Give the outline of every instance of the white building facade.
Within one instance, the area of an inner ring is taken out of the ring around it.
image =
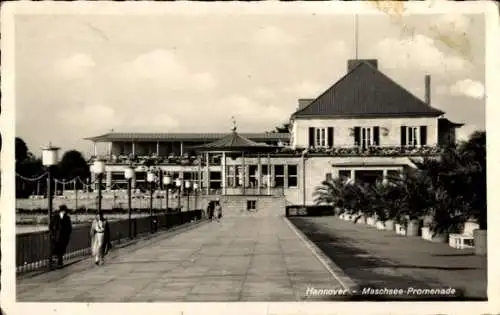
[[[203,194],[246,195],[252,196],[267,195],[280,195],[285,197],[287,205],[314,205],[313,191],[326,179],[340,177],[369,182],[382,181],[389,175],[401,171],[406,167],[413,167],[412,159],[438,156],[443,147],[455,141],[455,129],[461,126],[446,119],[443,112],[431,106],[430,77],[425,76],[426,100],[420,100],[380,71],[376,60],[348,60],[346,75],[315,99],[300,99],[297,111],[290,116],[290,133],[241,134],[255,141],[280,147],[274,153],[261,155],[251,154],[229,157],[216,153],[198,155],[189,152],[189,145],[209,142],[206,136],[193,134],[182,143],[173,135],[164,134],[158,137],[156,144],[152,135],[144,140],[144,134],[129,134],[128,138],[119,141],[110,134],[88,139],[95,142],[108,142],[110,153],[106,158],[105,190],[125,183],[124,169],[132,164],[136,170],[136,177],[133,182],[133,187],[142,187],[146,179],[145,173],[150,166],[163,174],[197,183]],[[137,156],[137,147],[147,147],[142,156]],[[168,143],[161,147],[160,143]]]

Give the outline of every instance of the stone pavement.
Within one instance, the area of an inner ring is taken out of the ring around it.
[[[318,217],[300,218],[296,217],[290,220],[320,248],[349,277],[360,286],[378,288],[407,288],[411,286],[417,288],[436,288],[451,287],[461,292],[462,296],[457,299],[486,300],[487,274],[487,258],[474,255],[472,249],[462,250],[454,249],[443,243],[434,243],[423,240],[419,237],[409,237],[399,236],[392,232],[377,230],[372,227],[345,221],[335,217]],[[405,298],[420,298],[415,296]]]
[[[29,278],[17,280],[17,302],[43,301],[62,302],[135,302],[218,301],[284,301],[315,300],[333,300],[332,296],[309,296],[305,294],[308,287],[328,289],[342,289],[341,284],[291,228],[284,217],[235,217],[225,218],[219,223],[210,222],[176,235],[168,236],[159,236],[149,241],[117,250],[109,256],[104,266],[93,266],[89,259],[62,269]]]

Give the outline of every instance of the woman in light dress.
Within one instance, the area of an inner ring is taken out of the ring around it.
[[[102,264],[104,256],[107,254],[111,246],[110,240],[109,225],[106,219],[105,220],[101,211],[94,220],[92,224],[90,234],[91,234],[92,256],[94,257],[96,265]]]
[[[222,209],[219,201],[218,200],[215,202],[214,211],[214,216],[217,222],[220,222],[220,220],[222,216]]]

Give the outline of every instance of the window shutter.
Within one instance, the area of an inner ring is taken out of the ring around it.
[[[309,127],[309,147],[314,147],[315,139],[315,128],[313,127]]]
[[[420,126],[420,145],[424,146],[427,145],[427,126]]]
[[[381,129],[377,126],[376,125],[373,129],[373,134],[374,144],[375,146],[379,146],[380,144],[380,133],[379,129]]]
[[[354,139],[355,145],[360,145],[361,143],[360,144],[361,132],[360,127],[355,127],[354,130]]]
[[[405,146],[406,144],[406,126],[401,126],[401,146]]]
[[[333,136],[334,138],[334,128],[332,127],[328,127],[327,132],[327,138],[328,142],[327,143],[328,147],[333,147],[334,141]]]

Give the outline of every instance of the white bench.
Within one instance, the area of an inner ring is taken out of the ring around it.
[[[474,238],[473,234],[474,230],[479,229],[479,225],[477,223],[471,222],[466,222],[464,226],[464,229],[462,234],[450,234],[449,237],[449,246],[453,248],[460,249],[473,248],[474,246]]]

